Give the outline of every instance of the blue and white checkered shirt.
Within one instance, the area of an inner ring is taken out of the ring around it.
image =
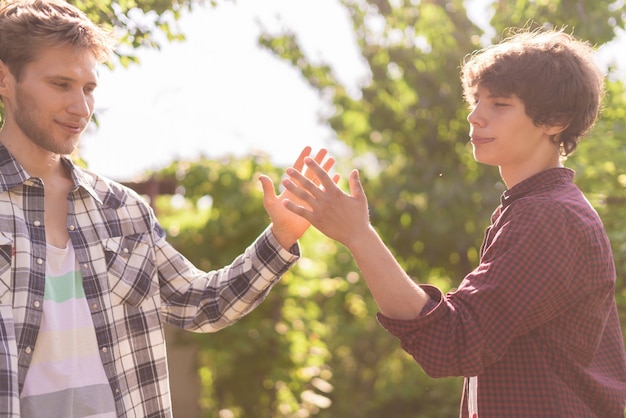
[[[258,305],[281,276],[300,257],[297,245],[288,250],[280,246],[269,228],[229,266],[210,272],[200,271],[170,245],[152,210],[141,197],[131,190],[74,165],[70,160],[64,160],[72,174],[75,187],[68,196],[67,227],[81,270],[85,292],[95,329],[102,362],[115,399],[118,417],[170,417],[171,413],[163,322],[196,332],[213,332],[232,324]],[[19,396],[29,365],[41,323],[45,281],[46,249],[44,222],[44,184],[27,173],[0,144],[0,416],[19,417]]]

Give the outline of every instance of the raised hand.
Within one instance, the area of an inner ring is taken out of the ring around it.
[[[296,202],[301,205],[307,205],[288,190],[282,191],[277,197],[272,179],[265,175],[261,175],[259,179],[262,185],[264,196],[264,206],[272,222],[272,231],[278,240],[284,247],[288,248],[296,242],[304,233],[310,225],[309,221],[287,209],[282,202],[285,200]],[[306,168],[304,163],[305,159],[310,159],[316,163],[318,169],[329,179],[328,171],[334,166],[335,160],[331,157],[327,157],[327,149],[320,149],[313,159],[310,155],[311,153],[311,147],[306,146],[302,151],[293,166],[288,170],[297,172],[304,178],[314,184],[319,184],[319,180],[315,171]],[[337,182],[339,179],[339,175],[335,175],[332,181]]]
[[[337,184],[336,179],[331,179],[324,167],[310,157],[306,157],[304,161],[308,171],[314,176],[302,175],[299,170],[291,169],[286,170],[289,177],[283,180],[283,186],[298,200],[285,199],[282,204],[292,212],[302,217],[327,236],[334,239],[350,248],[351,244],[363,234],[368,233],[370,228],[367,199],[359,179],[358,170],[353,170],[349,178],[350,194],[345,193]]]

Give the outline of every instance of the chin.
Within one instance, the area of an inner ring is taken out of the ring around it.
[[[499,166],[498,162],[483,155],[484,156],[482,156],[474,150],[473,156],[475,161],[481,164],[492,166]]]

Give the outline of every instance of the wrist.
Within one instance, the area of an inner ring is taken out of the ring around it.
[[[287,229],[277,227],[273,223],[270,227],[270,229],[275,238],[278,242],[283,248],[288,249],[292,247],[292,246],[298,242],[299,236],[297,236]]]
[[[360,252],[361,248],[367,249],[371,246],[374,241],[380,241],[379,235],[371,224],[368,224],[366,228],[365,228],[359,232],[351,234],[350,238],[343,243],[346,247],[352,254]]]

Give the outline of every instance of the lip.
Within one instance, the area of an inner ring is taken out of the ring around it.
[[[80,133],[85,129],[86,125],[82,123],[78,122],[67,122],[57,121],[57,124],[62,128],[67,131],[75,134]]]
[[[494,141],[495,139],[491,137],[486,137],[475,135],[473,135],[469,138],[471,139],[471,143],[475,145],[479,145],[489,143]]]

